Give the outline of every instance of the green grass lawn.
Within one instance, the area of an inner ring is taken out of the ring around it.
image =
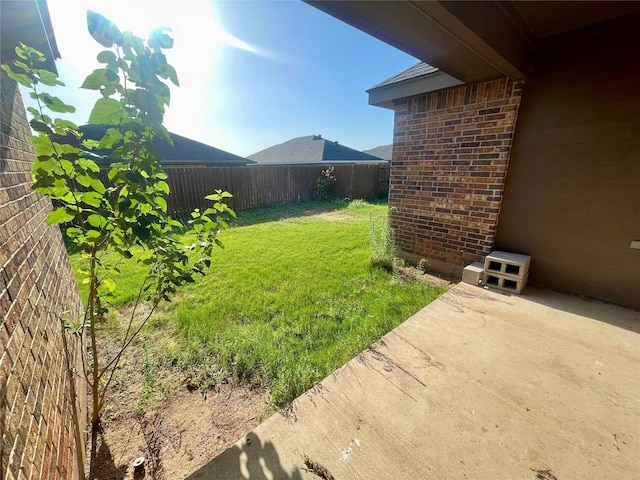
[[[285,405],[353,357],[442,293],[444,289],[430,286],[424,282],[408,281],[370,266],[371,249],[369,237],[370,218],[384,217],[388,208],[386,204],[312,202],[299,205],[239,212],[237,225],[219,235],[226,249],[216,251],[209,273],[180,291],[172,303],[163,306],[145,331],[145,345],[155,344],[156,355],[163,360],[198,377],[198,383],[205,387],[232,377],[244,381],[261,383],[270,389],[273,402],[279,406]],[[122,269],[114,305],[122,310],[136,296],[135,286],[145,273],[133,262]],[[73,254],[71,263],[78,264],[79,256]]]

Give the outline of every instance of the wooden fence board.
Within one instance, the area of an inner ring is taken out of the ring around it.
[[[178,214],[189,213],[195,208],[206,209],[210,203],[204,197],[218,189],[228,191],[234,195],[228,202],[231,208],[238,210],[312,200],[315,195],[316,182],[323,170],[331,166],[330,164],[274,164],[224,167],[178,166],[164,166],[170,188],[168,207],[170,213]],[[374,198],[386,195],[388,191],[390,166],[386,164],[364,163],[335,164],[333,174],[336,178],[332,193],[335,198]],[[105,171],[104,180],[108,182]]]

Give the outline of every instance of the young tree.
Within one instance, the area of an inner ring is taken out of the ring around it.
[[[181,284],[194,281],[195,274],[203,274],[210,265],[210,258],[220,230],[228,226],[229,216],[236,216],[224,201],[232,195],[219,190],[205,198],[212,201],[211,207],[202,212],[194,210],[187,227],[169,216],[167,209],[169,186],[154,146],[156,139],[172,140],[161,122],[171,96],[166,80],[178,85],[177,73],[167,61],[163,50],[171,48],[174,42],[164,29],[155,30],[146,41],[127,31],[122,32],[102,15],[89,11],[87,16],[89,33],[106,49],[96,56],[103,67],[95,70],[85,79],[82,88],[98,91],[100,95],[90,114],[89,123],[107,126],[101,140],[84,139],[75,123],[59,118],[53,118],[47,111],[62,114],[76,110],[58,98],[40,89],[44,86],[64,85],[54,73],[39,67],[45,59],[40,52],[23,44],[15,49],[20,60],[2,67],[10,77],[31,90],[30,95],[37,102],[37,108],[29,107],[31,128],[38,133],[32,139],[37,155],[32,168],[33,189],[51,198],[55,207],[48,216],[48,224],[66,224],[66,235],[82,253],[84,264],[80,271],[88,290],[84,314],[77,325],[89,332],[89,360],[84,369],[84,375],[92,392],[92,425],[98,424],[108,389],[125,351],[151,316],[160,301],[169,299]],[[123,261],[136,261],[148,267],[148,274],[139,289],[119,352],[111,358],[102,358],[96,337],[96,325],[106,319],[108,300],[117,287],[112,275]],[[110,164],[106,179],[97,162],[100,158]],[[148,302],[150,308],[140,309],[141,302]],[[180,241],[185,238],[190,239],[187,245]]]

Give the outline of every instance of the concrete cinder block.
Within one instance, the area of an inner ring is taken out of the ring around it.
[[[462,281],[469,284],[475,285],[479,285],[483,279],[484,269],[484,264],[481,262],[474,262],[463,269]]]
[[[514,280],[522,280],[528,273],[531,256],[499,251],[493,251],[485,259],[484,269],[486,273],[510,278]]]
[[[500,275],[485,271],[483,279],[483,285],[519,295],[526,285],[528,277],[528,272],[522,279],[516,279],[512,277]]]

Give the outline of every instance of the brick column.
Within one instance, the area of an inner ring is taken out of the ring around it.
[[[84,427],[86,423],[86,385],[77,375],[69,374],[69,368],[79,371],[83,354],[77,335],[63,333],[61,319],[66,316],[74,321],[83,309],[59,228],[45,223],[52,204],[47,198],[32,192],[30,171],[34,152],[29,140],[31,133],[18,87],[3,72],[0,84],[1,113],[0,201],[0,342],[2,349],[0,360],[0,470],[3,478],[63,479],[76,478],[84,455]],[[67,335],[71,359],[64,354],[63,335]],[[72,395],[72,383],[78,396]]]
[[[397,246],[401,254],[410,261],[418,262],[422,257],[428,259],[435,270],[460,276],[464,264],[477,260],[488,254],[493,246],[506,176],[513,133],[521,97],[522,83],[504,79],[433,92],[395,101],[394,138],[389,197],[392,225],[395,230]]]

